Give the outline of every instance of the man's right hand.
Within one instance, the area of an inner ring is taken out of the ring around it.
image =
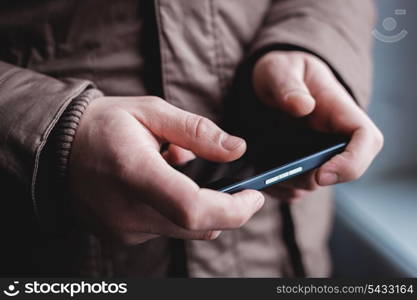
[[[104,97],[91,103],[84,114],[77,130],[71,153],[69,168],[70,186],[76,211],[91,230],[105,238],[115,239],[127,244],[137,244],[161,235],[184,239],[214,239],[220,234],[220,230],[238,228],[250,219],[253,214],[261,208],[264,202],[263,196],[259,191],[248,190],[231,195],[199,187],[195,182],[169,165],[173,158],[179,159],[195,155],[212,161],[225,162],[237,159],[246,151],[245,140],[227,134],[206,118],[181,110],[156,97]],[[166,142],[171,143],[173,155],[160,155],[161,144]]]

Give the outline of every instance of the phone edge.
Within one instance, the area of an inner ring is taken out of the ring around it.
[[[247,189],[261,190],[265,188],[288,179],[299,175],[321,166],[325,162],[335,155],[342,152],[347,145],[346,141],[303,158],[264,172],[249,179],[243,180],[237,183],[218,189],[218,191],[228,193],[235,193]],[[303,171],[279,178],[268,184],[267,180],[301,167]]]

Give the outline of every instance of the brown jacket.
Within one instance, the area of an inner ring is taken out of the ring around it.
[[[0,259],[1,275],[17,276],[42,275],[122,275],[161,276],[169,274],[169,270],[185,268],[189,276],[284,276],[303,275],[303,268],[307,276],[327,276],[329,272],[326,242],[331,221],[331,204],[329,192],[326,188],[290,207],[295,233],[288,229],[288,211],[280,206],[279,195],[268,195],[269,200],[263,209],[243,228],[223,233],[217,241],[186,241],[183,249],[175,242],[162,238],[134,247],[122,248],[103,244],[100,240],[78,229],[58,236],[54,234],[59,205],[65,195],[52,192],[54,185],[54,163],[48,147],[51,143],[51,133],[70,102],[94,85],[106,95],[132,95],[159,94],[176,106],[208,117],[221,124],[223,116],[223,103],[230,90],[237,67],[252,55],[271,49],[297,49],[316,54],[330,65],[338,77],[361,105],[365,105],[369,95],[371,78],[370,39],[374,18],[372,2],[368,0],[189,0],[122,1],[76,0],[8,1],[0,2],[0,178],[2,193],[0,202],[2,241]]]

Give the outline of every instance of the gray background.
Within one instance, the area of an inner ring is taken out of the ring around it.
[[[406,29],[408,33],[405,38],[395,43],[386,43],[375,39],[374,58],[374,89],[369,114],[385,135],[385,147],[365,176],[356,182],[338,186],[336,190],[336,207],[335,228],[330,242],[334,266],[334,276],[392,276],[410,276],[417,277],[417,130],[417,103],[416,99],[417,77],[417,0],[376,0],[379,18],[375,29],[383,34],[392,36]],[[391,16],[397,21],[397,27],[390,31],[383,27],[383,20]],[[395,15],[395,9],[406,9],[406,15]]]

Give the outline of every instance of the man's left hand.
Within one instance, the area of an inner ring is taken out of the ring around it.
[[[310,172],[281,183],[275,186],[283,199],[290,201],[303,197],[307,192],[315,190],[321,186],[326,186],[354,180],[358,178],[364,173],[383,146],[383,135],[367,115],[357,104],[338,80],[327,65],[317,57],[308,53],[292,51],[272,51],[260,58],[254,67],[252,81],[257,97],[267,105],[281,110],[295,117],[305,117],[312,128],[319,131],[337,133],[349,136],[350,141],[344,152],[335,156],[319,168]]]

